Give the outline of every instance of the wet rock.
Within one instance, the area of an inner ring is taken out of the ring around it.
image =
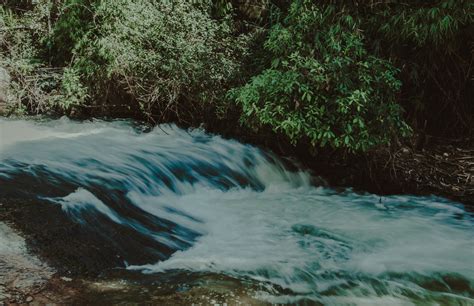
[[[120,270],[111,271],[102,278],[92,282],[87,280],[83,280],[84,288],[80,297],[76,298],[75,302],[86,305],[93,304],[101,305],[106,304],[125,304],[140,305],[144,304],[163,305],[269,305],[271,304],[256,299],[257,292],[265,292],[266,288],[257,283],[250,280],[243,281],[228,276],[210,273],[192,273],[176,271],[164,274],[146,275],[134,271]]]
[[[129,228],[124,228],[105,218],[99,223],[105,226],[96,228],[84,226],[75,222],[62,210],[61,206],[38,200],[14,199],[4,199],[0,198],[0,202],[4,204],[0,208],[0,219],[1,221],[2,210],[5,215],[4,219],[12,222],[25,238],[30,250],[43,259],[61,275],[71,278],[79,275],[96,276],[107,270],[124,267],[124,261],[134,265],[140,265],[160,260],[159,254],[143,252],[142,244],[153,245],[149,243],[148,238],[137,235]],[[10,187],[0,184],[6,191]],[[28,182],[24,182],[25,185],[34,186]],[[104,225],[111,226],[109,229]],[[16,185],[21,181],[17,180]]]
[[[0,301],[14,302],[15,301],[23,301],[25,295],[40,288],[44,287],[53,273],[52,269],[43,263],[36,257],[28,253],[26,247],[25,240],[4,223],[0,222]]]

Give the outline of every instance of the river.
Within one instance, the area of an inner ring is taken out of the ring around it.
[[[116,244],[121,251],[119,267],[149,275],[162,275],[171,271],[187,271],[193,273],[212,273],[265,284],[254,296],[257,300],[273,303],[319,302],[325,304],[342,304],[346,303],[407,305],[428,303],[474,305],[474,217],[460,204],[436,197],[421,197],[406,195],[383,196],[329,188],[314,174],[257,147],[205,133],[202,129],[184,130],[172,125],[162,125],[151,129],[129,121],[99,121],[76,122],[64,118],[57,120],[33,121],[0,119],[0,197],[32,199],[58,206],[77,225],[93,229]],[[117,237],[117,229],[123,228],[128,237]]]

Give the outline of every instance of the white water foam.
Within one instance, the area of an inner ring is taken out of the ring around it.
[[[113,123],[95,122],[80,124],[64,120],[42,124],[19,122],[0,122],[12,129],[19,126],[24,130],[20,141],[7,140],[8,147],[3,152],[3,158],[34,166],[46,167],[50,174],[78,185],[75,192],[51,201],[61,204],[63,209],[79,219],[82,210],[93,210],[120,224],[136,229],[142,228],[117,212],[113,205],[114,199],[105,203],[92,191],[100,187],[106,195],[121,190],[128,203],[147,213],[194,231],[200,235],[190,248],[176,251],[168,260],[128,268],[150,273],[179,269],[200,272],[214,272],[227,274],[240,278],[249,278],[290,290],[292,294],[262,294],[260,298],[272,302],[294,302],[304,298],[331,304],[343,304],[351,300],[356,304],[385,303],[395,305],[407,305],[434,296],[435,301],[450,301],[453,295],[458,303],[473,303],[474,257],[474,225],[472,216],[460,205],[435,197],[390,196],[384,197],[347,191],[337,192],[329,188],[311,186],[312,177],[306,171],[289,171],[279,161],[255,148],[216,136],[210,136],[199,130],[185,131],[172,126],[163,126],[145,134],[139,133],[124,122]],[[467,284],[468,290],[452,288],[445,277],[454,277]],[[175,248],[172,235],[165,237],[145,231],[155,239]],[[14,165],[5,164],[3,170],[11,176],[15,173]],[[429,282],[441,283],[444,289],[431,289]]]
[[[460,220],[457,225],[451,223],[453,215],[447,217],[446,212],[452,210],[451,205],[438,203],[436,198],[423,200],[413,197],[406,208],[397,208],[397,198],[384,198],[384,209],[378,208],[379,197],[358,195],[353,193],[337,194],[327,189],[309,187],[260,193],[249,190],[216,191],[203,188],[184,196],[147,197],[134,194],[130,195],[134,203],[140,203],[141,207],[154,214],[161,214],[163,207],[170,206],[183,211],[205,223],[194,225],[204,234],[191,249],[177,252],[168,260],[149,265],[129,267],[150,272],[160,272],[176,269],[183,269],[229,273],[271,282],[299,293],[321,292],[335,285],[341,285],[347,281],[345,274],[378,278],[385,273],[415,273],[428,276],[437,273],[456,273],[474,280],[474,240],[472,220]],[[331,274],[343,276],[325,278]]]
[[[121,225],[122,221],[119,215],[108,207],[101,201],[90,192],[83,188],[79,188],[74,192],[65,197],[54,199],[50,199],[50,201],[60,204],[63,210],[70,215],[74,217],[77,221],[81,222],[81,212],[84,210],[92,209],[106,216],[113,221]]]

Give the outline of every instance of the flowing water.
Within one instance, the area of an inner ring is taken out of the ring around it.
[[[213,273],[264,283],[266,289],[256,293],[256,299],[273,303],[293,303],[312,301],[327,304],[382,304],[405,305],[430,303],[437,304],[474,305],[474,218],[462,205],[435,197],[393,196],[384,197],[347,191],[336,191],[317,183],[321,180],[261,149],[196,130],[186,131],[171,125],[163,125],[149,131],[135,124],[123,121],[108,122],[96,121],[78,123],[62,119],[44,122],[0,120],[0,196],[34,198],[60,206],[70,219],[82,226],[100,228],[104,234],[108,225],[126,228],[136,236],[133,252],[125,252],[123,263],[127,268],[147,274],[181,270],[199,273]],[[150,254],[151,260],[136,259],[136,252]]]

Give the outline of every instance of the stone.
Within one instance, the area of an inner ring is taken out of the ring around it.
[[[8,91],[10,84],[11,79],[9,74],[7,70],[5,68],[1,67],[0,68],[0,114],[4,112],[6,105],[6,104],[8,97]]]
[[[238,0],[237,3],[238,10],[245,16],[250,19],[257,20],[261,18],[267,12],[269,5],[269,1],[267,0]]]
[[[410,149],[406,147],[403,147],[401,151],[403,154],[407,154],[410,153]]]
[[[55,271],[51,268],[47,266],[36,257],[28,252],[24,238],[20,236],[4,222],[0,222],[0,295],[4,299],[11,301],[21,301],[23,294],[46,286],[47,282]],[[16,294],[11,296],[12,292]]]

